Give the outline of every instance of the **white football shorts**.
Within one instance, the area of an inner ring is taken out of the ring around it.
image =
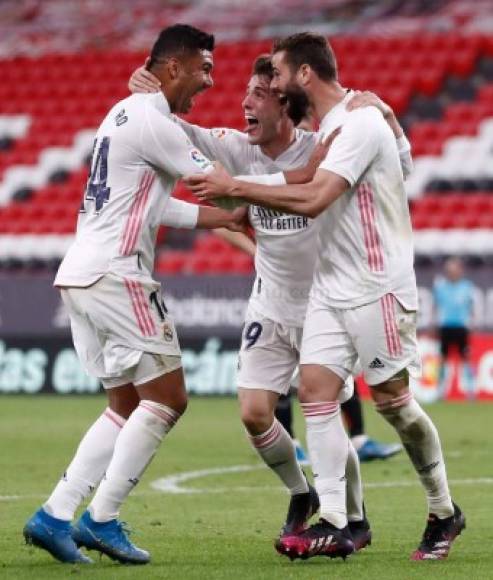
[[[416,311],[406,311],[393,294],[387,294],[377,301],[358,307],[347,309],[336,309],[325,304],[315,296],[311,296],[305,321],[300,358],[301,364],[318,364],[329,368],[344,380],[349,376],[359,356],[365,381],[371,386],[385,382],[404,369],[412,376],[418,378],[421,373],[421,362],[418,350],[416,331]]]
[[[287,326],[264,317],[250,309],[247,313],[238,360],[237,384],[239,388],[268,390],[283,395],[288,394],[290,387],[299,388],[299,373],[298,368],[303,329],[299,327]],[[352,377],[348,375],[344,386],[339,395],[339,402],[344,402],[353,396],[354,384]]]
[[[113,274],[107,274],[90,287],[86,288],[71,287],[61,288],[61,296],[69,314],[74,347],[83,366],[88,373],[101,379],[105,388],[111,388],[131,382],[141,384],[181,367],[181,353],[174,323],[168,314],[162,298],[160,284],[156,282],[145,283],[120,277]]]

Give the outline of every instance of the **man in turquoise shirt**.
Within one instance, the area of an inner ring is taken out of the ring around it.
[[[462,362],[461,380],[467,396],[471,399],[474,395],[474,379],[472,369],[469,360],[469,328],[472,318],[474,299],[474,284],[464,276],[464,269],[462,261],[457,257],[447,259],[444,269],[444,276],[437,280],[434,285],[433,293],[438,325],[441,350],[441,361],[438,386],[440,395],[444,397],[446,393],[447,377],[447,361],[451,347],[455,347],[460,355]]]

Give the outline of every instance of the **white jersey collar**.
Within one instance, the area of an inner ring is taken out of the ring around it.
[[[342,100],[337,103],[333,108],[329,110],[326,114],[320,121],[320,126],[328,124],[332,118],[334,118],[342,108],[344,108],[348,102],[352,97],[354,95],[354,91],[351,89],[346,89],[346,93]]]
[[[171,112],[169,104],[165,96],[162,91],[160,91],[151,95],[150,94],[150,98],[155,106],[163,115],[170,116]]]

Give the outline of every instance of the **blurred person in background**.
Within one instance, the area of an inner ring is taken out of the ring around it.
[[[460,358],[460,381],[468,399],[474,398],[475,387],[473,370],[469,358],[470,327],[472,320],[474,305],[474,284],[465,277],[464,265],[461,259],[457,257],[451,257],[445,262],[443,274],[435,282],[433,289],[433,295],[440,345],[440,363],[438,375],[438,389],[441,399],[446,397],[450,374],[450,367],[448,363],[451,350],[456,350]]]

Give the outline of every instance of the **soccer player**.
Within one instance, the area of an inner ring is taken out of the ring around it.
[[[121,506],[148,466],[164,438],[185,412],[187,400],[178,341],[175,329],[161,296],[160,286],[152,277],[155,238],[160,223],[182,227],[235,227],[232,214],[221,209],[201,207],[169,198],[178,177],[212,169],[211,163],[189,140],[181,129],[170,117],[171,112],[188,112],[196,94],[212,86],[214,37],[191,26],[175,25],[162,31],[152,49],[150,69],[161,81],[162,91],[152,95],[134,95],[117,103],[109,112],[97,131],[90,174],[77,227],[76,236],[59,269],[55,280],[69,313],[74,344],[80,359],[88,372],[100,378],[108,396],[108,407],[84,436],[70,465],[43,507],[33,515],[24,528],[25,540],[45,549],[62,562],[91,562],[77,547],[95,549],[123,563],[145,564],[150,560],[150,554],[132,544],[118,518]],[[72,528],[71,521],[79,504],[97,487],[96,492],[87,510]]]
[[[220,169],[205,176],[198,175],[188,181],[201,199],[227,195],[277,210],[317,219],[319,226],[317,263],[304,326],[300,357],[301,381],[299,396],[307,424],[307,440],[321,506],[319,523],[300,533],[281,540],[279,548],[287,556],[304,558],[320,555],[345,557],[355,550],[347,524],[344,475],[348,449],[347,435],[341,421],[338,396],[358,357],[378,411],[397,431],[426,492],[429,516],[421,543],[411,557],[415,560],[447,558],[452,543],[465,527],[465,518],[450,496],[440,441],[433,423],[413,397],[409,389],[409,375],[418,375],[420,368],[416,335],[417,292],[413,264],[412,231],[395,137],[375,106],[349,110],[346,106],[353,95],[338,84],[335,57],[325,38],[313,33],[299,33],[277,42],[273,50],[274,79],[271,86],[294,103],[307,103],[320,123],[320,132],[327,135],[339,127],[340,131],[312,180],[302,185],[262,186],[236,180]]]
[[[292,375],[298,363],[302,329],[316,258],[317,224],[314,220],[250,205],[249,218],[255,233],[257,244],[255,259],[256,277],[248,307],[239,359],[238,390],[242,419],[253,445],[263,460],[281,479],[291,494],[291,501],[282,533],[283,537],[304,529],[307,519],[316,509],[318,502],[296,460],[295,450],[291,437],[275,417],[274,413],[279,396],[288,392]],[[261,57],[255,62],[243,104],[247,124],[246,133],[225,129],[206,129],[178,121],[190,138],[208,157],[221,161],[233,174],[244,173],[258,174],[282,171],[291,179],[304,175],[302,171],[293,171],[295,167],[312,166],[311,157],[317,142],[317,135],[296,129],[286,107],[270,89],[273,72],[270,58]],[[358,460],[349,442],[348,483],[349,527],[359,549],[370,542],[370,531],[363,509]],[[411,165],[410,147],[393,115],[389,114],[389,122],[394,124],[402,154],[404,171]],[[140,68],[130,81],[131,90],[154,90],[152,77]],[[370,103],[385,107],[378,98],[367,93],[356,97],[351,106],[360,106]],[[291,106],[289,111],[296,124],[304,114],[304,108]],[[343,401],[352,395],[352,383],[342,390],[340,396]]]
[[[437,316],[441,358],[439,371],[438,388],[441,398],[446,398],[447,382],[447,361],[451,347],[456,347],[462,363],[461,374],[462,383],[465,388],[466,396],[470,399],[474,398],[474,376],[469,360],[469,328],[473,314],[474,302],[474,284],[465,277],[463,261],[457,257],[451,257],[444,264],[444,276],[436,280],[433,289],[434,304]]]

